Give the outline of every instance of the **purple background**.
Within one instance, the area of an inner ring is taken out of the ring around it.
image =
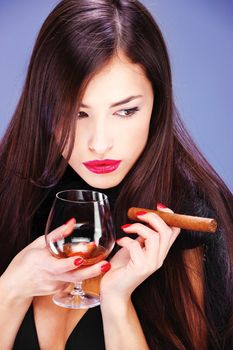
[[[149,8],[159,24],[164,34],[168,47],[172,64],[174,93],[176,104],[188,129],[191,133],[199,147],[207,158],[231,189],[233,189],[233,56],[233,0],[195,0],[191,1],[179,0],[144,0],[143,3]],[[0,0],[0,137],[2,136],[14,110],[24,81],[31,52],[36,36],[41,25],[47,15],[57,2],[53,0]]]

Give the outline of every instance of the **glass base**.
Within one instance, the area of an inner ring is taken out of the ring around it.
[[[94,293],[83,293],[83,295],[73,294],[72,294],[65,292],[61,292],[56,294],[53,296],[53,302],[57,305],[65,308],[76,309],[81,309],[92,308],[98,306],[100,303],[99,295]]]

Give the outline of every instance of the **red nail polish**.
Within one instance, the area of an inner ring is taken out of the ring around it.
[[[164,204],[160,203],[157,203],[157,209],[162,209],[167,208]]]
[[[106,272],[110,270],[111,266],[112,265],[108,262],[106,263],[105,264],[101,266],[101,272]]]
[[[66,225],[67,225],[73,221],[77,222],[76,221],[76,219],[74,218],[69,219],[65,224]]]
[[[130,224],[125,224],[121,226],[121,229],[124,229],[132,225]]]
[[[139,216],[147,214],[147,212],[145,211],[138,211],[137,213],[136,211],[136,216]]]
[[[80,257],[78,257],[78,258],[74,260],[74,264],[75,266],[79,266],[83,263],[84,259]]]

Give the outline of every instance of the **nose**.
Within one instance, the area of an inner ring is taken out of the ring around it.
[[[88,145],[89,149],[93,152],[98,156],[104,158],[105,155],[110,151],[113,146],[113,141],[110,129],[107,124],[104,120],[100,120],[102,121],[95,122],[92,127],[90,131],[90,135]]]

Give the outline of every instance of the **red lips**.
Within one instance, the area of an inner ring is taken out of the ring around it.
[[[103,174],[112,172],[116,170],[120,164],[121,162],[121,160],[117,160],[105,159],[103,160],[95,160],[84,162],[83,163],[86,167],[86,168],[94,173],[99,174]]]

